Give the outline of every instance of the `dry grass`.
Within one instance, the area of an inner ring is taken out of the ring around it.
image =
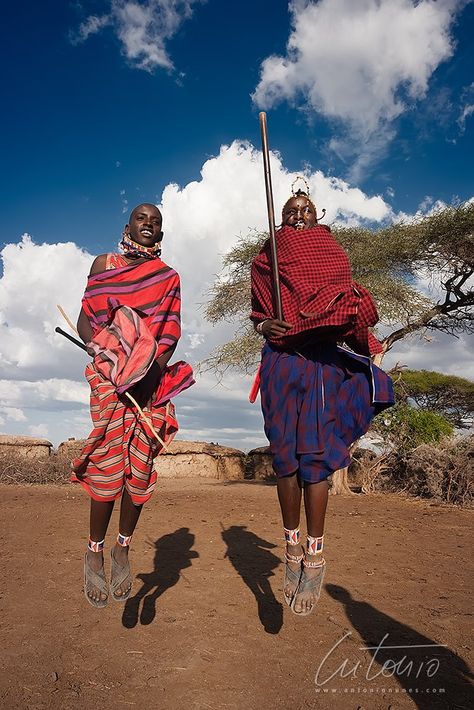
[[[358,455],[352,467],[364,493],[387,490],[407,493],[411,496],[426,498],[466,507],[474,505],[474,435],[460,440],[447,440],[436,445],[422,444],[406,454],[393,452],[389,455],[377,456],[371,452],[365,452]]]
[[[50,456],[46,456],[37,459],[13,452],[0,452],[0,484],[20,484],[24,485],[41,484],[64,484],[69,482],[70,472],[70,457],[54,452]]]
[[[372,452],[358,449],[351,465],[351,483],[357,483],[363,492],[368,494],[386,490],[402,492],[412,496],[433,499],[465,507],[474,505],[474,435],[454,442],[450,440],[437,445],[423,444],[406,455],[393,454],[378,456]],[[70,478],[70,462],[75,452],[61,453],[53,451],[51,455],[36,459],[13,452],[0,452],[0,484],[32,485],[37,484],[67,484]]]
[[[372,452],[365,452],[353,459],[353,468],[357,468],[362,492],[366,494],[375,493],[378,489],[381,476],[387,472],[390,468],[389,457],[387,454],[379,456],[372,454]]]

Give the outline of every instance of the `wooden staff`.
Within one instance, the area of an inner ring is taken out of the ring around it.
[[[134,397],[127,391],[124,392],[125,396],[135,405],[144,421],[146,422],[153,434],[164,449],[168,449],[168,447],[158,434],[153,425],[151,420],[144,412]],[[55,331],[63,336],[83,350],[87,351],[86,345],[60,328],[56,326]],[[71,328],[77,332],[77,330],[60,306],[58,308],[64,317],[71,326]],[[167,403],[166,408],[168,414],[168,405]]]
[[[268,136],[266,116],[266,112],[260,112],[259,117],[261,133],[266,195],[269,227],[271,254],[273,281],[273,293],[274,309],[277,319],[283,320],[278,263],[276,238],[275,233],[275,224],[273,198],[269,155]]]
[[[76,327],[66,313],[62,307],[58,304],[57,303],[57,308],[73,332],[74,332],[78,335],[79,335],[78,331]]]

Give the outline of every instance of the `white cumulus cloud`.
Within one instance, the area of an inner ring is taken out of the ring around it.
[[[471,117],[474,113],[474,82],[468,86],[463,90],[460,112],[458,119],[458,123],[461,133],[464,133],[466,129],[466,123],[467,119]]]
[[[73,243],[49,244],[36,244],[26,233],[17,244],[6,244],[1,253],[3,264],[3,275],[0,281],[0,364],[3,378],[15,380],[37,379],[46,375],[58,377],[67,376],[82,358],[77,356],[75,348],[54,332],[55,326],[59,324],[67,329],[55,305],[60,304],[75,322],[78,316],[81,295],[93,257]]]
[[[354,181],[385,150],[387,143],[394,135],[393,121],[417,101],[425,97],[432,74],[439,65],[454,53],[454,44],[451,29],[458,10],[464,3],[459,0],[445,0],[438,2],[430,0],[335,0],[292,0],[289,4],[292,26],[284,56],[271,55],[262,62],[260,80],[253,94],[254,103],[264,109],[271,109],[283,100],[303,107],[310,113],[315,112],[332,121],[334,130],[339,129],[329,145],[343,160],[358,155],[351,174]]]
[[[2,414],[8,418],[16,422],[25,422],[27,419],[24,413],[20,408],[8,406],[1,405]]]
[[[29,435],[34,437],[41,438],[47,438],[49,435],[49,431],[47,425],[43,424],[36,425],[29,425]]]
[[[107,27],[111,27],[120,41],[123,53],[133,66],[151,72],[158,68],[173,69],[173,63],[167,51],[166,44],[178,31],[183,22],[191,17],[195,5],[200,4],[206,0],[149,0],[145,2],[136,2],[125,0],[111,0],[109,12],[101,16],[94,15],[88,16],[81,24],[72,37],[74,45],[82,42]]]
[[[95,15],[91,15],[84,20],[80,25],[76,33],[71,33],[71,40],[73,44],[79,44],[87,40],[91,36],[98,33],[105,27],[111,23],[111,17],[108,15],[103,15],[99,16]]]
[[[206,161],[201,170],[201,178],[182,187],[171,183],[164,189],[160,207],[163,213],[163,259],[178,269],[182,279],[184,332],[199,332],[205,336],[199,344],[194,338],[193,356],[198,360],[205,356],[218,340],[228,336],[233,324],[214,329],[204,319],[203,306],[209,298],[209,290],[222,267],[222,258],[235,244],[238,238],[246,235],[252,230],[268,230],[261,152],[248,143],[235,141],[229,146],[222,146],[218,155]],[[319,209],[326,208],[326,224],[336,221],[348,224],[360,223],[365,221],[378,222],[391,218],[391,208],[380,195],[370,196],[340,179],[326,176],[320,170],[306,175],[311,194]],[[287,170],[278,154],[272,153],[270,157],[276,217],[278,221],[283,205],[290,195],[291,185],[298,173]]]
[[[89,388],[82,376],[88,356],[53,331],[59,323],[67,330],[56,308],[58,302],[75,322],[87,276],[93,257],[73,243],[57,243],[37,244],[31,236],[24,235],[17,244],[7,244],[0,253],[3,263],[3,274],[0,278],[0,416],[4,433],[46,432],[53,442],[87,435],[91,427],[88,411]],[[171,183],[164,189],[160,205],[164,218],[163,259],[181,273],[183,335],[175,359],[185,358],[194,366],[206,357],[215,346],[232,337],[235,324],[227,323],[214,327],[204,318],[204,306],[209,298],[209,290],[222,266],[222,258],[235,244],[238,238],[255,229],[264,230],[268,228],[261,153],[249,144],[235,141],[203,164],[199,180],[180,186]],[[199,376],[197,384],[178,398],[176,402],[182,437],[211,440],[245,449],[265,443],[259,405],[247,403],[251,378],[230,372],[219,385],[209,372]],[[380,195],[369,195],[343,181],[317,172],[305,174],[318,209],[327,208],[326,223],[382,223],[395,217],[389,205]],[[455,368],[457,362],[466,365],[468,339],[457,357],[452,348],[425,347],[422,354],[413,340],[408,351],[413,362],[418,358],[426,369],[432,367],[430,357],[436,357],[436,366]],[[276,216],[290,193],[290,187],[297,174],[287,170],[278,154],[271,154]],[[430,210],[435,201],[431,198],[425,201],[424,208]]]

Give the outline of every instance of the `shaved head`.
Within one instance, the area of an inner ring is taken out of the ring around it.
[[[154,209],[159,215],[162,219],[162,217],[161,213],[157,206],[152,203],[141,203],[132,210],[129,217],[129,222],[131,222],[136,213],[137,213],[143,209],[143,208]]]

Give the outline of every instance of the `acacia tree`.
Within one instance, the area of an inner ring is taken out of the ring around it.
[[[433,371],[403,369],[395,385],[398,402],[414,403],[417,408],[434,412],[442,415],[454,426],[458,428],[469,428],[474,422],[474,382],[463,378]]]
[[[399,222],[374,231],[364,227],[333,227],[332,233],[349,255],[355,279],[371,290],[377,303],[381,322],[390,332],[382,338],[383,354],[377,358],[377,364],[381,364],[383,355],[399,341],[417,332],[438,331],[457,336],[462,333],[474,332],[474,283],[474,202],[449,206],[429,216],[421,217],[409,222]],[[219,374],[230,368],[250,373],[257,365],[262,339],[256,334],[248,317],[250,310],[250,270],[253,257],[257,254],[268,234],[254,231],[240,241],[224,258],[223,270],[212,287],[206,311],[207,318],[212,322],[233,321],[236,325],[235,337],[217,348],[205,364]],[[333,490],[348,491],[347,472],[333,476]]]

